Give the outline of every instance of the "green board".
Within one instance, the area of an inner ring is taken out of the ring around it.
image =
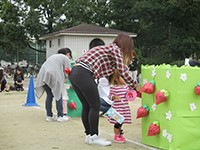
[[[67,90],[69,99],[67,103],[67,111],[69,116],[72,117],[80,117],[81,115],[82,109],[82,105],[74,90],[73,91],[73,87],[71,88],[70,88]],[[76,110],[72,109],[69,107],[69,103],[72,102],[72,101],[76,103]],[[75,62],[73,61],[70,62],[70,67],[72,68]],[[67,78],[67,82],[65,83],[70,84],[70,82]]]
[[[155,83],[155,93],[151,94],[142,93],[142,105],[146,104],[150,107],[149,115],[143,118],[142,119],[142,143],[159,148],[169,150],[183,150],[200,149],[200,141],[199,143],[200,135],[200,96],[196,95],[194,89],[197,83],[200,82],[200,68],[196,67],[184,66],[180,67],[167,65],[163,64],[158,66],[142,66],[142,85],[154,79]],[[169,92],[169,97],[166,101],[161,103],[157,105],[155,104],[156,98],[155,99],[156,92],[162,89],[164,89]],[[154,136],[147,136],[148,132],[149,125],[155,121],[159,121],[160,127],[160,133]]]

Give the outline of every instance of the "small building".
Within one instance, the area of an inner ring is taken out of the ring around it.
[[[128,34],[133,38],[137,36],[135,33],[127,32],[109,28],[99,26],[91,24],[80,24],[80,25],[65,29],[55,32],[40,37],[40,40],[46,40],[46,58],[47,58],[53,54],[57,53],[57,49],[58,50],[62,48],[67,47],[71,49],[73,54],[73,58],[76,59],[89,49],[89,43],[95,38],[99,38],[103,40],[106,44],[111,43],[114,39],[119,33],[124,33]]]

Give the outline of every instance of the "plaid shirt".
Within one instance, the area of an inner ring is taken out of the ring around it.
[[[82,62],[83,63],[88,66],[88,69],[92,71],[94,74],[95,78],[100,79],[98,78],[104,77],[108,77],[113,74],[114,70],[117,69],[118,69],[120,75],[122,76],[126,83],[133,87],[135,86],[135,84],[133,80],[129,75],[128,72],[128,68],[123,62],[123,58],[122,53],[120,49],[117,45],[112,43],[108,45],[95,47],[88,51],[81,57],[77,59],[76,63]]]

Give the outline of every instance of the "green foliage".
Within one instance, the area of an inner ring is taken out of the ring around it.
[[[196,56],[198,60],[200,57],[200,9],[200,1],[196,0],[128,0],[124,1],[116,0],[108,1],[110,0],[54,0],[17,0],[13,1],[7,0],[2,0],[0,3],[0,48],[5,50],[8,52],[18,52],[27,50],[27,45],[31,46],[32,41],[34,40],[40,49],[41,51],[42,44],[39,40],[40,36],[65,28],[77,25],[83,23],[91,23],[103,26],[108,26],[117,29],[136,33],[138,35],[135,41],[135,48],[140,60],[143,64],[156,64],[169,63],[179,61],[183,61],[185,57]]]
[[[24,30],[24,28],[20,23],[20,19],[21,15],[19,10],[18,7],[8,1],[5,0],[0,2],[0,8],[1,12],[2,12],[0,16],[1,20],[0,25],[0,34],[1,38],[0,39],[0,43],[1,47],[0,48],[6,50],[7,53],[12,53],[16,51],[20,52],[22,49],[26,47],[26,38]]]

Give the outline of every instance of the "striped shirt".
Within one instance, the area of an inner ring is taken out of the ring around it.
[[[114,70],[117,69],[118,69],[120,75],[125,81],[128,84],[132,87],[134,88],[135,86],[135,84],[131,76],[129,76],[128,72],[128,68],[123,62],[123,55],[120,48],[114,43],[112,43],[107,45],[95,47],[85,53],[84,55],[77,59],[76,63],[81,63],[83,67],[83,64],[88,67],[88,70],[92,71],[96,79],[97,78],[98,79],[102,77],[108,77],[113,74]]]
[[[123,124],[131,124],[131,113],[130,108],[128,102],[128,101],[125,96],[129,89],[130,88],[126,85],[122,85],[124,86],[111,86],[110,89],[110,93],[109,97],[111,97],[115,95],[115,96],[119,96],[120,98],[120,100],[114,100],[113,103],[112,108],[114,109],[122,115],[123,115],[125,119],[124,120]],[[110,118],[109,117],[109,122],[113,124],[117,123],[116,122],[114,119]]]

